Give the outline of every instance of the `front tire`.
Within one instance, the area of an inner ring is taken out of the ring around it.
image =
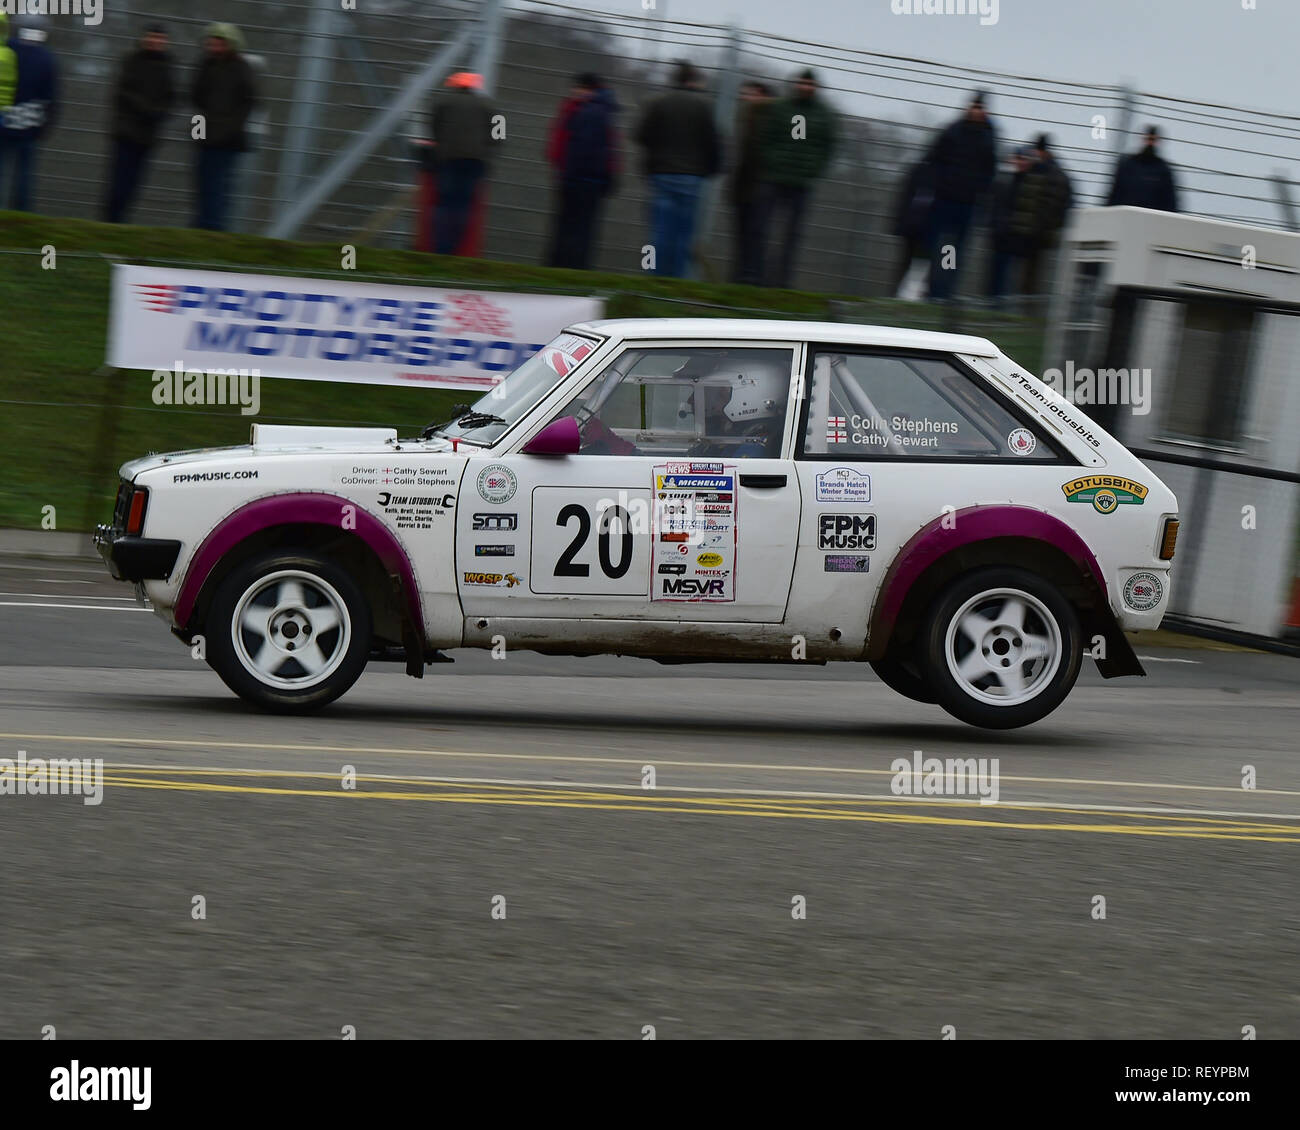
[[[243,699],[274,712],[307,712],[317,710],[342,695],[353,685],[364,669],[371,647],[372,619],[368,601],[349,573],[312,551],[278,550],[262,554],[235,568],[218,586],[205,625],[208,661],[228,686]]]
[[[954,580],[940,595],[923,629],[920,652],[924,674],[940,705],[951,715],[976,727],[1009,730],[1036,722],[1056,709],[1072,689],[1082,662],[1081,633],[1075,610],[1053,583],[1027,570],[1008,566],[977,569]]]

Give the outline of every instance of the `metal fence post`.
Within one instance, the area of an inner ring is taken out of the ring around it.
[[[276,216],[282,215],[296,195],[303,176],[306,157],[316,132],[322,98],[334,58],[333,43],[335,15],[343,10],[331,0],[317,0],[310,11],[308,25],[301,38],[298,74],[294,88],[290,118],[285,128],[274,195]]]

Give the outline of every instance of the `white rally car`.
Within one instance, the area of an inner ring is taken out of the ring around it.
[[[254,426],[250,445],[149,456],[123,465],[113,522],[95,535],[101,554],[171,626],[244,699],[278,711],[316,709],[347,691],[372,656],[404,657],[411,676],[455,647],[523,649],[566,655],[623,654],[674,663],[697,661],[867,661],[891,688],[978,726],[1007,729],[1042,719],[1066,697],[1087,655],[1106,677],[1144,673],[1123,631],[1158,627],[1166,607],[1178,520],[1175,495],[1117,441],[983,338],[881,328],[778,320],[611,320],[573,326],[453,420],[407,439],[388,429]]]

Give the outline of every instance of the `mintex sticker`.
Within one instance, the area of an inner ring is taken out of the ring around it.
[[[837,467],[816,476],[816,498],[817,502],[842,503],[869,503],[871,499],[871,485],[869,475],[848,467]]]
[[[737,547],[737,519],[736,468],[719,463],[672,463],[653,468],[654,516],[652,550],[652,600],[674,602],[734,602]]]
[[[864,555],[827,554],[824,558],[824,571],[834,573],[865,573],[869,571],[869,557]]]

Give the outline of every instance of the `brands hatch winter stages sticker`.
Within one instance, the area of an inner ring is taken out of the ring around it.
[[[655,601],[730,602],[735,600],[737,521],[736,467],[716,462],[670,462],[653,468],[654,504],[651,599]]]

